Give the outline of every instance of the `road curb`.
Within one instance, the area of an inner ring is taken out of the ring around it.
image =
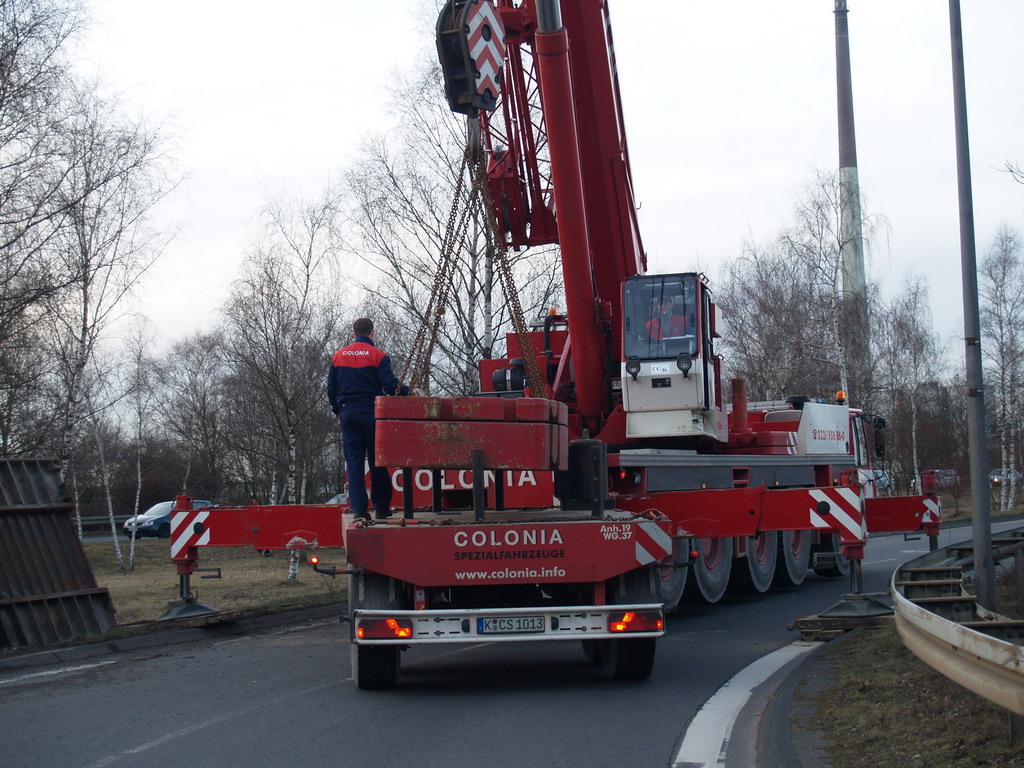
[[[790,662],[756,688],[740,713],[725,757],[724,768],[832,768],[826,751],[827,743],[823,733],[809,725],[816,708],[816,695],[831,684],[835,677],[835,667],[822,658],[825,650],[831,645],[831,641]]]

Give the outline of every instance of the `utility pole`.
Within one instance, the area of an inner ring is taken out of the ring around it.
[[[974,567],[977,602],[985,608],[996,610],[996,599],[991,539],[987,449],[980,327],[980,319],[967,113],[960,0],[949,0],[957,168],[964,323],[969,449],[973,515]]]
[[[839,157],[840,244],[842,256],[842,291],[846,322],[846,345],[856,384],[863,388],[870,346],[863,245],[862,216],[854,121],[847,0],[834,0]]]

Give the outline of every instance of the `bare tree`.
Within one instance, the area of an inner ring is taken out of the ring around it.
[[[229,372],[224,360],[223,335],[217,331],[196,333],[174,343],[159,367],[162,395],[157,407],[166,435],[179,447],[180,465],[177,470],[177,492],[220,501],[226,486],[225,472],[227,448],[224,441],[227,404],[226,379]]]
[[[128,121],[121,116],[116,102],[101,97],[95,85],[76,89],[77,111],[66,120],[64,154],[70,171],[59,195],[66,212],[66,222],[48,244],[65,273],[75,275],[75,280],[49,301],[53,353],[58,359],[62,392],[61,459],[70,460],[75,430],[82,417],[81,379],[101,335],[122,309],[122,302],[159,254],[167,237],[148,228],[148,215],[174,185],[166,174],[159,133],[142,123]]]
[[[987,362],[987,373],[994,393],[995,431],[999,434],[1001,467],[1015,470],[1018,462],[1017,449],[1022,430],[1022,387],[1024,383],[1024,265],[1020,234],[1003,224],[999,229],[987,254],[979,265],[979,291],[981,303],[981,327],[983,334],[983,355]],[[1014,506],[1017,489],[1016,475],[1011,472],[1007,482],[1001,485],[1000,508],[1006,511]]]
[[[937,377],[940,370],[938,345],[931,318],[929,295],[926,282],[922,277],[912,277],[907,279],[901,292],[878,315],[877,332],[874,336],[878,352],[876,359],[881,381],[885,382],[891,412],[898,412],[904,402],[910,407],[907,421],[895,420],[898,437],[901,429],[909,435],[909,455],[902,455],[897,451],[889,451],[889,458],[896,466],[896,471],[909,476],[912,487],[919,491],[919,479],[921,470],[919,433],[921,403],[923,398],[929,402],[935,398],[928,395],[938,387]]]
[[[233,383],[245,393],[247,406],[257,409],[283,468],[283,500],[292,503],[300,502],[298,478],[303,440],[317,414],[326,410],[324,391],[328,346],[335,340],[339,311],[338,287],[330,279],[329,268],[333,253],[336,209],[329,194],[321,202],[287,205],[272,202],[261,216],[263,228],[243,266],[242,277],[235,283],[225,311],[226,356],[238,379]]]
[[[762,397],[780,397],[792,394],[823,393],[842,389],[862,404],[870,395],[870,365],[860,361],[854,366],[847,354],[848,343],[858,334],[867,334],[862,306],[878,289],[869,283],[866,296],[844,295],[842,280],[843,269],[839,178],[835,173],[818,171],[805,187],[794,209],[794,223],[766,245],[747,244],[743,255],[726,266],[717,297],[732,331],[725,345],[732,371],[747,378],[752,391]]]
[[[0,346],[0,455],[7,456],[43,455],[54,452],[53,437],[58,419],[53,403],[51,357],[46,348],[40,327],[26,326],[8,337]]]
[[[95,462],[103,505],[106,511],[108,527],[119,568],[125,570],[126,566],[115,521],[113,490],[115,467],[108,449],[107,436],[113,431],[116,435],[117,428],[106,416],[126,393],[122,382],[116,381],[116,374],[109,367],[101,369],[95,358],[91,358],[92,376],[82,382],[82,399],[87,420],[91,429],[91,442],[95,450]],[[76,506],[80,538],[82,534],[81,519],[81,510]],[[134,551],[134,537],[130,548]],[[105,402],[97,402],[102,396]]]
[[[761,247],[748,244],[742,256],[726,265],[723,279],[716,298],[723,311],[729,330],[723,345],[731,374],[746,378],[751,398],[774,399],[792,395],[812,393],[835,386],[834,370],[815,363],[810,355],[817,346],[817,328],[807,320],[815,315],[813,308],[817,296],[810,273],[801,261],[791,257],[784,241],[778,240]]]
[[[140,511],[140,503],[143,487],[143,459],[146,440],[152,430],[156,380],[155,370],[156,362],[150,352],[153,339],[144,317],[137,317],[131,327],[124,351],[126,356],[126,384],[130,405],[134,444],[135,488],[134,502],[130,514],[136,517]],[[134,570],[137,532],[134,527],[131,534],[127,567]]]
[[[68,184],[69,162],[64,150],[68,130],[67,119],[72,107],[66,95],[72,86],[67,53],[68,44],[83,26],[82,4],[74,0],[4,0],[0,5],[0,348],[39,318],[39,305],[75,278],[78,273],[66,270],[47,246],[64,222],[71,191]]]
[[[0,450],[5,455],[21,455],[47,451],[50,447],[52,405],[48,400],[48,367],[38,324],[45,317],[44,302],[75,279],[76,273],[65,271],[48,245],[65,220],[68,165],[62,151],[68,105],[66,94],[71,82],[67,49],[83,24],[82,5],[76,0],[4,0],[0,5],[0,410]]]
[[[803,265],[811,277],[811,286],[818,300],[808,306],[815,312],[807,319],[816,325],[820,336],[812,341],[814,358],[819,362],[834,367],[838,374],[840,388],[850,394],[849,360],[842,325],[843,316],[842,255],[844,245],[841,233],[841,185],[837,174],[819,170],[806,188],[795,209],[796,222],[790,230],[782,235],[782,240],[789,254]]]

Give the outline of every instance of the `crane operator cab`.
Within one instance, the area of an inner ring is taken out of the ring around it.
[[[713,340],[719,337],[720,316],[703,275],[683,274],[634,276],[626,279],[623,288],[623,360],[621,366],[623,405],[626,415],[626,434],[627,438],[704,437],[725,441],[728,437],[727,417],[722,406],[719,357],[714,352]]]

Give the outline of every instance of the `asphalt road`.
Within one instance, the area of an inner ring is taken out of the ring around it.
[[[750,599],[729,599],[715,606],[688,608],[670,619],[651,678],[641,682],[613,682],[587,663],[577,642],[515,643],[426,647],[405,652],[400,687],[386,691],[358,691],[350,679],[345,627],[332,620],[306,626],[96,658],[75,663],[0,673],[0,720],[4,725],[3,764],[8,768],[43,765],[92,768],[188,765],[195,768],[318,765],[388,768],[564,766],[662,768],[671,764],[690,718],[713,693],[750,662],[799,638],[786,627],[796,618],[821,612],[849,590],[845,580],[822,580],[810,573],[803,587]],[[882,591],[894,567],[927,549],[927,541],[891,536],[870,541],[865,560],[865,590]],[[942,544],[970,536],[969,530],[943,533]]]

